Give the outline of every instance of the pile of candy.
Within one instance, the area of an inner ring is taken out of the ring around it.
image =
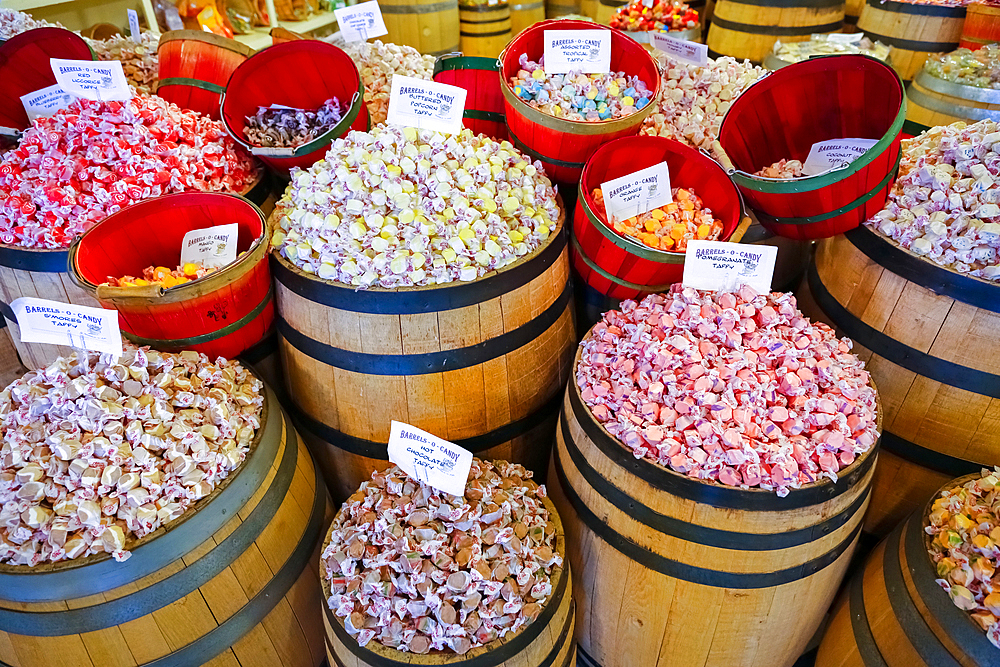
[[[252,159],[240,150],[218,122],[194,112],[186,111],[157,97],[139,95],[126,102],[102,102],[79,100],[49,117],[39,118],[24,133],[18,148],[4,154],[0,167],[0,242],[31,248],[66,248],[74,238],[104,218],[140,200],[174,192],[201,191],[244,192],[259,172]]]
[[[781,179],[785,180],[802,177],[803,175],[803,163],[798,160],[782,159],[769,166],[763,167],[752,175],[773,179]]]
[[[368,42],[355,42],[344,46],[344,50],[349,54],[358,66],[365,88],[364,99],[367,104],[372,124],[379,124],[386,121],[393,74],[428,80],[432,79],[435,60],[434,56],[422,54],[411,46],[384,43],[379,40]]]
[[[118,287],[149,286],[147,285],[158,284],[168,289],[199,279],[217,271],[219,267],[206,267],[199,263],[188,262],[174,270],[161,266],[157,267],[151,266],[144,269],[142,278],[131,276],[125,276],[118,278],[109,276],[105,286]]]
[[[145,536],[176,519],[241,465],[257,430],[263,402],[262,384],[237,363],[220,359],[215,363],[193,351],[172,354],[128,346],[116,362],[107,355],[59,358],[45,369],[30,372],[0,392],[0,562],[30,566],[108,552],[119,562],[128,558],[127,541]]]
[[[0,8],[0,41],[4,41],[24,32],[38,28],[47,27],[62,27],[59,23],[54,24],[43,20],[37,20],[25,13],[12,9],[4,8]]]
[[[679,0],[652,0],[651,6],[647,5],[647,0],[633,0],[618,9],[609,22],[610,27],[626,31],[637,32],[647,32],[656,31],[660,32],[688,30],[697,26],[699,21],[698,12],[691,9],[689,5]]]
[[[964,85],[986,88],[1000,89],[1000,44],[990,43],[975,51],[962,48],[947,54],[931,55],[924,66],[926,72],[934,77]]]
[[[960,122],[947,126],[934,127],[913,139],[904,141],[898,175],[885,208],[866,223],[914,254],[925,256],[934,262],[962,273],[993,281],[1000,281],[1000,188],[995,185],[1000,173],[1000,125],[989,119],[970,125]]]
[[[702,200],[693,191],[682,188],[672,188],[673,201],[665,205],[638,216],[622,220],[611,221],[611,225],[618,233],[635,239],[652,248],[669,251],[685,252],[688,240],[718,240],[723,228],[722,222],[714,217],[711,210],[705,207]],[[603,191],[597,187],[592,193],[598,214],[607,219],[603,198]]]
[[[642,109],[651,102],[652,92],[638,76],[627,76],[623,71],[606,74],[583,74],[579,72],[550,75],[545,73],[542,63],[529,61],[526,54],[522,54],[519,61],[521,69],[509,80],[514,93],[532,107],[550,115],[570,120],[591,122],[626,117]]]
[[[338,99],[330,98],[317,110],[304,110],[275,105],[259,108],[255,115],[247,117],[244,131],[247,141],[253,145],[261,147],[297,147],[312,141],[333,128],[344,116]]]
[[[774,55],[784,62],[791,63],[801,62],[813,56],[837,54],[864,54],[885,61],[889,54],[889,47],[877,41],[873,42],[861,33],[857,33],[858,42],[845,42],[842,38],[846,35],[840,34],[835,37],[825,34],[813,34],[810,40],[799,42],[776,42],[773,51]]]
[[[947,7],[956,7],[967,6],[971,0],[895,0],[907,4],[914,4]]]
[[[330,589],[328,605],[344,622],[346,630],[363,646],[374,640],[387,647],[418,654],[446,650],[459,654],[519,631],[538,617],[552,593],[551,573],[564,562],[556,547],[556,527],[542,501],[546,489],[530,480],[532,473],[513,463],[473,460],[464,498],[444,494],[405,475],[398,467],[374,473],[344,505],[332,524],[329,541],[322,554],[321,572]]]
[[[382,125],[367,133],[354,131],[334,142],[325,158],[305,171],[293,171],[290,185],[273,213],[280,228],[273,234],[273,244],[292,263],[322,279],[338,281],[363,288],[378,286],[388,288],[470,281],[512,263],[536,249],[553,230],[560,216],[555,192],[538,163],[533,165],[507,141],[501,143],[468,130],[451,136],[430,131]]]
[[[141,93],[152,93],[158,78],[158,36],[150,32],[141,33],[140,42],[136,42],[130,37],[118,35],[105,40],[86,40],[100,61],[120,60],[122,63],[124,73],[131,86]]]
[[[821,323],[811,323],[799,312],[792,294],[758,294],[746,285],[733,292],[703,292],[677,284],[666,294],[652,294],[639,303],[623,300],[620,311],[609,311],[581,344],[582,356],[575,374],[584,401],[607,430],[635,453],[688,476],[734,486],[776,489],[779,496],[824,477],[836,481],[837,473],[876,442],[876,395],[849,339],[838,340],[831,328]]]
[[[970,613],[973,620],[985,631],[990,642],[1000,649],[1000,591],[992,578],[1000,564],[1000,466],[992,471],[984,469],[980,477],[945,491],[934,501],[925,531],[932,536],[929,551],[939,577],[937,582],[949,595],[957,607]]]
[[[640,134],[674,139],[695,147],[708,149],[717,138],[723,116],[737,96],[758,79],[767,74],[767,70],[753,65],[748,60],[742,63],[730,57],[721,57],[703,67],[680,62],[660,53],[658,57],[662,72],[661,93],[657,109],[644,120]]]

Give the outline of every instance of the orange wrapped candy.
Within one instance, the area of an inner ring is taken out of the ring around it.
[[[688,240],[718,240],[724,228],[721,220],[715,218],[711,210],[705,207],[702,200],[691,190],[682,188],[672,188],[673,201],[650,212],[623,220],[608,220],[608,224],[618,233],[636,240],[651,248],[668,251],[685,252]],[[592,195],[599,212],[607,218],[601,188],[596,188]]]
[[[142,278],[131,276],[124,276],[120,278],[109,277],[108,281],[103,284],[107,286],[120,287],[145,286],[157,283],[167,289],[181,285],[203,277],[218,270],[217,268],[209,268],[197,263],[189,262],[173,270],[166,267],[155,267],[151,266],[144,269]]]

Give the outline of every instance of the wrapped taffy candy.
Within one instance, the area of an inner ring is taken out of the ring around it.
[[[278,224],[272,243],[290,262],[321,278],[366,288],[376,286],[391,288],[474,280],[507,265],[535,250],[554,228],[560,216],[554,190],[538,162],[534,165],[510,144],[465,130],[455,135],[391,126],[378,126],[367,132],[353,131],[333,143],[325,158],[306,170],[293,171],[289,187],[277,204],[274,216]]]
[[[637,240],[652,248],[670,251],[685,252],[688,240],[718,240],[723,228],[722,222],[714,217],[711,210],[705,207],[702,200],[692,190],[681,188],[672,188],[673,201],[643,214],[623,220],[608,220],[608,224],[619,233]],[[603,200],[603,190],[597,187],[592,194],[599,213],[607,217]]]
[[[247,141],[257,147],[297,147],[309,142],[330,131],[343,117],[343,110],[337,98],[332,98],[325,101],[321,107],[314,110],[296,109],[280,106],[261,106],[253,116],[247,116],[244,131]]]
[[[423,55],[413,47],[374,40],[370,42],[357,42],[345,45],[344,49],[357,65],[365,87],[364,99],[367,104],[372,124],[382,124],[387,116],[392,76],[396,74],[427,80],[432,80],[435,58],[429,55]]]
[[[564,74],[548,74],[544,71],[543,62],[528,61],[527,54],[522,54],[519,60],[520,70],[509,80],[514,93],[532,107],[550,115],[568,120],[594,122],[625,117],[637,112],[649,104],[652,93],[638,76],[627,76],[623,71],[588,75],[577,71]]]
[[[889,47],[881,42],[871,40],[859,34],[860,39],[856,43],[846,42],[840,39],[832,39],[830,35],[824,34],[813,34],[809,40],[800,42],[776,42],[772,53],[782,61],[789,63],[801,62],[811,57],[821,55],[858,54],[863,54],[885,61],[889,55]]]
[[[993,121],[986,120],[971,124],[962,122],[932,128],[915,138],[903,141],[898,177],[890,193],[885,208],[865,223],[909,251],[959,272],[992,281],[1000,280],[1000,188],[996,184],[1000,168],[1000,125]]]
[[[975,51],[964,48],[945,54],[931,55],[924,67],[927,73],[938,78],[960,84],[978,87],[1000,89],[1000,44],[990,43]]]
[[[74,238],[104,218],[138,201],[163,194],[192,191],[244,192],[260,172],[254,161],[233,142],[220,123],[152,96],[138,95],[125,102],[99,102],[81,99],[48,117],[38,117],[24,133],[17,149],[7,152],[0,163],[0,243],[36,248],[66,248]]]
[[[156,267],[150,266],[143,270],[143,276],[139,278],[134,276],[111,277],[102,285],[114,287],[122,287],[145,286],[153,284],[158,284],[168,289],[197,280],[217,271],[219,267],[206,267],[198,263],[188,262],[174,269],[160,266]]]
[[[363,646],[373,641],[388,647],[419,654],[440,650],[461,654],[517,631],[538,617],[552,593],[551,570],[563,564],[556,550],[555,528],[543,503],[546,489],[531,480],[532,473],[520,466],[502,461],[488,462],[473,458],[465,497],[451,496],[411,478],[396,467],[374,474],[342,507],[331,529],[330,540],[322,554],[321,574],[330,585],[329,608],[344,620],[346,630]]]
[[[779,496],[824,477],[835,481],[838,473],[877,441],[876,396],[862,363],[851,351],[850,339],[837,339],[832,329],[821,323],[812,323],[801,314],[791,293],[758,294],[746,285],[733,292],[706,292],[676,285],[666,294],[652,294],[641,301],[623,300],[620,311],[608,311],[581,344],[581,356],[575,375],[583,400],[598,421],[639,458],[644,457],[690,477],[746,488],[775,489]]]
[[[116,35],[105,40],[86,40],[98,59],[102,61],[118,60],[122,62],[123,70],[129,84],[139,92],[148,94],[152,93],[158,78],[158,35],[148,31],[141,34],[139,43],[131,37]]]
[[[762,168],[753,174],[756,176],[773,179],[780,179],[784,180],[802,177],[804,175],[803,170],[803,163],[798,160],[782,159],[770,165]]]
[[[7,40],[21,33],[38,28],[47,27],[63,27],[59,24],[41,20],[36,20],[28,14],[12,9],[4,8],[0,8],[0,40]]]
[[[236,361],[211,361],[199,352],[165,353],[127,345],[119,360],[95,353],[56,359],[49,367],[29,372],[0,393],[0,562],[30,566],[108,552],[119,562],[128,558],[127,542],[143,537],[180,516],[242,464],[258,427],[263,403],[262,384]]]
[[[642,32],[659,31],[663,32],[688,30],[697,26],[699,21],[698,12],[691,9],[688,4],[677,0],[652,0],[651,6],[644,0],[634,0],[618,8],[609,23],[610,27],[625,31]]]
[[[1000,591],[993,579],[1000,562],[1000,467],[993,470],[984,469],[981,474],[966,482],[944,491],[934,500],[925,530],[931,536],[929,552],[935,565],[938,577],[937,583],[947,592],[956,606],[968,612],[976,623],[982,628],[993,645],[1000,648]]]
[[[747,61],[740,62],[730,57],[721,57],[701,67],[678,61],[657,51],[657,57],[662,73],[661,93],[657,109],[644,120],[639,134],[675,139],[694,147],[708,149],[717,138],[723,116],[735,98],[758,79],[767,74],[766,70]]]

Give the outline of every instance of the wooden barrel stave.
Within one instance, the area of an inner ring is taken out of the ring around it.
[[[546,18],[550,19],[572,14],[578,13],[584,0],[545,0],[545,10]]]
[[[899,2],[895,0],[866,0],[857,23],[858,28],[870,39],[879,41],[890,46],[889,61],[905,83],[911,81],[922,68],[930,54],[949,52],[957,48],[966,12],[965,7],[945,7]]]
[[[459,14],[457,0],[385,0],[379,4],[389,34],[384,39],[392,43],[410,45],[425,54],[438,55],[459,51]]]
[[[544,0],[535,0],[526,2],[517,2],[510,4],[511,26],[512,35],[516,35],[526,28],[540,21],[545,20],[545,5]]]
[[[967,7],[966,17],[962,27],[960,42],[961,47],[976,50],[989,43],[1000,42],[1000,8],[983,2],[970,2]]]
[[[920,130],[939,125],[947,125],[957,121],[975,122],[986,119],[1000,121],[1000,93],[992,89],[962,85],[939,79],[922,70],[917,73],[913,81],[907,89],[907,120],[913,127]]]
[[[496,5],[481,5],[469,6],[459,5],[460,27],[460,45],[462,53],[469,56],[497,57],[511,38],[512,34],[511,10],[506,2]]]
[[[759,65],[773,49],[775,41],[792,42],[809,40],[812,34],[840,32],[844,19],[844,0],[719,0],[714,7],[707,39],[710,57],[732,56],[738,59],[748,59]]]

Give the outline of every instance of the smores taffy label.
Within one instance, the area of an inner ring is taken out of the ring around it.
[[[65,91],[83,98],[100,101],[125,101],[131,99],[132,95],[120,61],[88,61],[51,58],[50,63],[57,82]]]
[[[687,243],[682,281],[684,286],[702,290],[720,291],[734,291],[744,284],[759,293],[770,293],[777,252],[776,246],[755,245],[716,241],[692,240]]]
[[[666,161],[609,181],[602,183],[601,188],[609,221],[624,220],[650,211],[655,208],[668,204],[672,201],[669,169]]]
[[[120,356],[123,352],[117,310],[97,308],[28,297],[22,297],[13,301],[10,306],[17,320],[22,342],[43,343],[61,345]]]
[[[586,74],[597,73],[609,73],[611,64],[611,30],[544,30],[544,69],[547,74],[560,74],[579,71]]]
[[[706,66],[708,62],[708,49],[707,45],[679,39],[670,36],[666,33],[655,32],[650,34],[650,40],[653,47],[678,60],[698,66]]]
[[[410,476],[445,493],[458,496],[463,496],[471,467],[473,456],[471,452],[450,442],[407,424],[393,420],[388,443],[388,455],[391,462],[397,465]]]
[[[388,34],[377,0],[371,0],[355,5],[334,9],[335,16],[342,35],[347,43],[365,41],[371,38],[378,37]]]
[[[462,130],[467,90],[454,86],[393,74],[387,119],[387,123],[407,127],[431,130],[449,134],[456,134]]]

